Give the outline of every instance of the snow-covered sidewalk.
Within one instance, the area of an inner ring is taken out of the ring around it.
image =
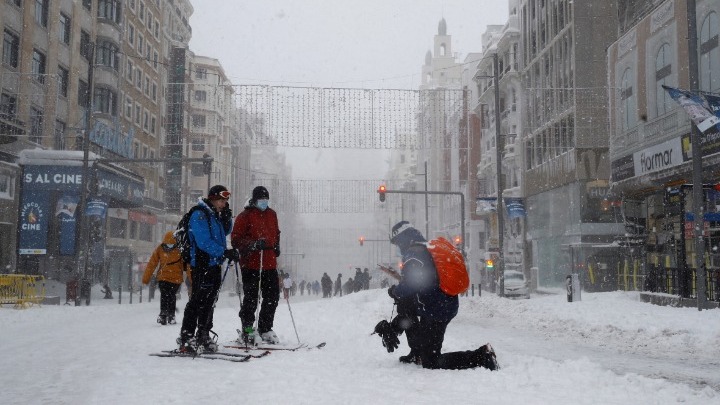
[[[457,371],[429,370],[399,363],[396,358],[408,350],[403,336],[398,351],[388,355],[377,336],[370,335],[376,322],[391,315],[392,303],[384,290],[371,290],[331,299],[302,296],[290,298],[299,337],[306,342],[328,342],[324,349],[304,352],[278,352],[243,364],[196,359],[150,357],[147,353],[173,348],[180,325],[164,326],[155,323],[159,302],[118,305],[116,300],[103,300],[96,296],[91,307],[47,306],[16,310],[7,307],[0,310],[3,395],[3,404],[127,404],[188,403],[369,404],[434,404],[439,403],[530,404],[720,404],[720,312],[655,306],[640,302],[636,293],[584,293],[580,302],[568,303],[563,295],[535,295],[529,300],[509,300],[484,292],[482,297],[462,297],[459,316],[449,325],[443,351],[474,349],[489,341],[495,347],[502,369],[494,373],[483,369]],[[236,338],[238,299],[224,291],[215,311],[215,330],[224,342]],[[296,340],[286,301],[280,301],[274,329],[288,343]]]

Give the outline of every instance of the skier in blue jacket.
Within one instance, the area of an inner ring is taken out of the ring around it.
[[[495,353],[489,344],[484,345],[475,350],[441,354],[442,345],[447,325],[457,315],[459,306],[458,297],[446,294],[440,288],[436,267],[426,245],[427,241],[420,232],[406,221],[401,221],[392,228],[391,243],[399,247],[402,257],[402,276],[398,285],[388,288],[388,294],[396,301],[398,316],[389,323],[385,320],[378,323],[375,330],[383,339],[383,343],[390,353],[400,344],[396,336],[404,332],[411,350],[409,354],[400,357],[400,362],[421,364],[424,368],[437,369],[463,369],[481,366],[493,370],[498,368]]]
[[[225,259],[236,262],[240,259],[238,252],[233,249],[226,249],[226,237],[232,229],[232,211],[228,205],[230,193],[225,186],[217,185],[210,188],[207,199],[201,199],[198,203],[198,208],[193,211],[189,220],[189,238],[191,246],[192,294],[190,299],[185,308],[180,337],[178,341],[180,352],[211,351],[216,350],[215,341],[209,336],[213,323],[214,304],[217,298],[222,278],[221,265]]]

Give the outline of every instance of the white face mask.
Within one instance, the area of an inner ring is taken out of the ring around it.
[[[258,208],[263,211],[268,208],[269,200],[267,199],[260,199],[262,200],[257,200],[256,204],[257,208]]]

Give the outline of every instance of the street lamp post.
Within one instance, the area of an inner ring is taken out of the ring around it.
[[[500,105],[499,72],[499,63],[497,53],[493,53],[493,76],[487,76],[479,75],[474,78],[493,78],[495,113],[494,111],[495,125],[496,170],[497,197],[496,208],[497,217],[498,251],[497,270],[499,285],[499,295],[504,297],[504,270],[505,266],[504,253],[504,223],[503,200],[503,192],[504,186],[502,174],[502,155],[504,147],[504,140],[501,134],[500,122],[501,118]]]

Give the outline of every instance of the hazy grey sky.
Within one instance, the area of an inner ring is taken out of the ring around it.
[[[194,33],[189,47],[198,54],[219,59],[231,81],[237,84],[307,85],[327,87],[404,88],[416,89],[420,81],[419,74],[427,51],[432,48],[439,21],[444,17],[453,42],[454,51],[460,53],[461,58],[468,53],[481,51],[481,36],[487,25],[505,24],[508,14],[507,0],[220,0],[193,0],[194,13],[190,20]]]

